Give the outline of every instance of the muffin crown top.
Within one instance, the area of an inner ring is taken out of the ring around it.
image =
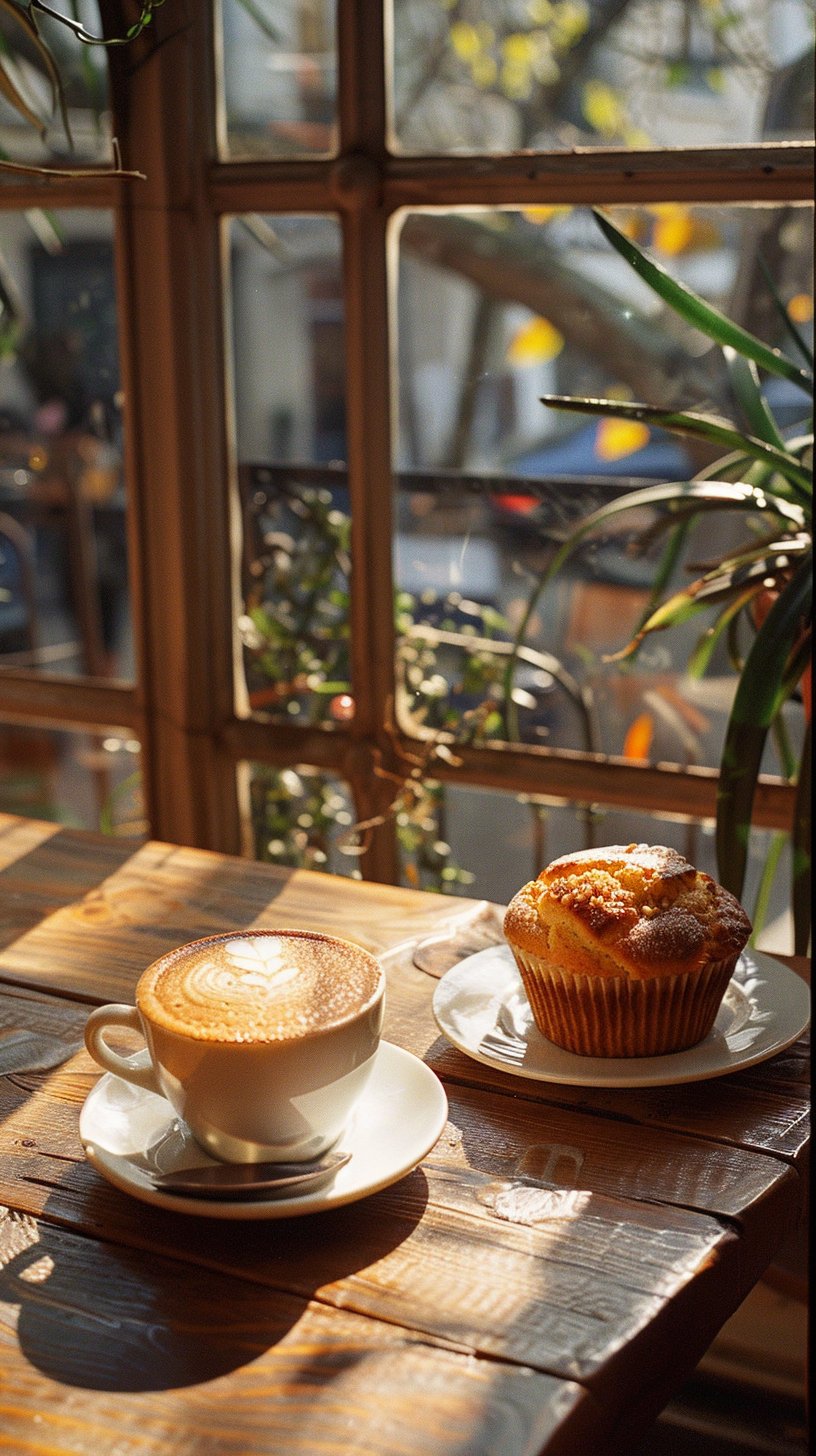
[[[574,926],[588,952],[592,945],[611,954],[630,974],[647,975],[696,967],[735,955],[743,948],[752,926],[738,901],[705,873],[697,871],[680,853],[665,846],[609,846],[560,857],[519,893],[508,911],[507,931],[519,934],[530,950],[548,925]]]
[[[589,874],[607,875],[637,895],[639,888],[648,898],[663,893],[675,895],[683,885],[691,883],[699,873],[677,850],[663,846],[642,844],[614,845],[581,851],[560,857],[541,872],[538,878],[547,885],[569,879],[574,876]]]

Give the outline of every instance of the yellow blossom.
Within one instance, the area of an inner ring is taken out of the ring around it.
[[[575,45],[589,26],[589,7],[581,0],[561,0],[553,9],[553,40],[560,49],[568,49]]]
[[[586,83],[583,89],[582,106],[584,115],[591,126],[602,135],[611,137],[620,131],[625,121],[625,114],[618,97],[613,88],[606,83],[597,79],[592,79]]]
[[[501,50],[505,63],[511,65],[529,65],[532,60],[534,48],[530,34],[514,33],[505,37],[501,43]]]
[[[507,357],[509,362],[522,366],[531,364],[548,362],[559,355],[564,345],[564,337],[557,328],[544,317],[538,316],[531,319],[517,330],[508,346]]]
[[[653,245],[659,251],[668,256],[676,256],[688,250],[692,242],[694,233],[693,219],[689,209],[679,205],[666,205],[661,208],[655,223],[653,238]]]
[[[545,225],[556,216],[570,213],[573,208],[569,205],[541,205],[523,209],[523,215],[526,220],[537,225]]]
[[[475,27],[466,22],[457,22],[450,27],[450,39],[454,50],[461,60],[469,62],[477,56],[481,48],[478,34]]]
[[[631,455],[642,449],[650,440],[650,429],[639,421],[609,418],[603,418],[598,423],[593,452],[602,461],[611,462]]]
[[[813,299],[811,295],[806,293],[800,293],[793,296],[787,304],[787,312],[793,323],[798,324],[805,324],[813,318]]]

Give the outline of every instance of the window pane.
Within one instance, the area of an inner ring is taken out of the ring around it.
[[[486,899],[503,905],[545,866],[562,855],[595,846],[643,842],[674,847],[699,869],[717,878],[713,820],[698,820],[681,816],[640,813],[601,805],[583,806],[544,796],[518,794],[431,782],[424,808],[400,828],[402,882],[412,887]],[[782,951],[792,951],[792,929],[789,910],[790,862],[787,852],[782,855],[772,882],[758,945]],[[753,829],[750,836],[744,903],[757,926],[756,903],[760,880],[775,838],[773,832]]]
[[[442,152],[491,153],[525,149],[556,150],[584,145],[646,147],[709,145],[803,138],[813,136],[813,21],[808,0],[710,0],[525,0],[460,0],[454,4],[425,0],[394,0],[394,135],[397,148],[408,153]]]
[[[140,744],[127,729],[111,730],[96,734],[30,728],[0,722],[0,812],[58,822],[72,827],[99,831],[121,837],[140,837],[148,833],[141,793]]]
[[[111,138],[108,99],[106,54],[103,47],[83,44],[68,26],[49,16],[38,12],[36,21],[42,43],[46,46],[62,83],[65,115],[51,86],[48,57],[13,14],[9,5],[0,10],[0,61],[6,77],[8,93],[0,96],[0,158],[27,164],[76,166],[81,163],[108,161],[111,157]],[[79,20],[89,34],[102,35],[97,0],[51,0],[50,8],[73,20]]]
[[[346,720],[351,712],[348,654],[349,507],[345,473],[345,369],[339,224],[330,217],[237,218],[231,225],[233,337],[238,478],[243,528],[240,631],[246,680],[239,684],[239,705],[246,710],[292,721],[330,723]]]
[[[221,0],[222,32],[222,108],[220,147],[223,157],[286,157],[327,155],[336,151],[336,71],[335,8],[333,0],[226,0]]]
[[[265,862],[360,878],[357,856],[343,853],[337,843],[356,820],[350,787],[341,778],[309,766],[299,765],[281,769],[261,763],[246,763],[239,766],[239,784],[244,812],[245,850],[254,858]]]
[[[93,211],[0,213],[0,636],[0,662],[55,672],[130,678],[134,673],[127,575],[121,404],[111,214]]]
[[[520,212],[409,214],[402,229],[398,316],[400,388],[395,567],[399,596],[398,708],[401,725],[420,738],[441,728],[460,736],[496,738],[684,764],[718,764],[735,681],[725,632],[701,680],[686,675],[685,664],[711,614],[648,638],[627,670],[607,659],[626,645],[645,611],[667,540],[651,511],[619,516],[588,540],[545,587],[544,574],[570,527],[633,484],[686,479],[724,451],[635,423],[544,409],[541,394],[644,399],[663,406],[703,409],[740,420],[721,351],[681,322],[606,243],[587,210],[563,208]],[[781,294],[807,337],[812,337],[809,209],[676,207],[613,211],[617,222],[648,245],[666,268],[775,346],[790,347],[762,274],[761,258],[774,271]],[[693,530],[671,582],[678,590],[764,525],[739,513],[717,512]],[[799,388],[774,377],[764,390],[784,433],[801,433],[810,404]],[[504,705],[509,656],[517,631],[524,649],[512,674],[512,700]],[[786,708],[794,753],[803,732],[801,704]],[[746,651],[752,628],[742,622],[737,648]],[[781,771],[771,746],[765,768]]]

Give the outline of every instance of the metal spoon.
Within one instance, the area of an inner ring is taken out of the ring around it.
[[[347,1164],[352,1156],[350,1152],[328,1154],[317,1160],[295,1163],[211,1163],[153,1176],[153,1186],[159,1190],[193,1197],[225,1199],[248,1199],[258,1195],[272,1192],[298,1190],[326,1178]]]

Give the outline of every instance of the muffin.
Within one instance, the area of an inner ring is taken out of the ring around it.
[[[646,1057],[678,1051],[696,1044],[708,1034],[752,925],[736,898],[671,848],[634,844],[589,850],[559,858],[516,894],[507,909],[503,928],[517,963],[536,1024],[546,1038],[570,1052],[597,1057]]]

